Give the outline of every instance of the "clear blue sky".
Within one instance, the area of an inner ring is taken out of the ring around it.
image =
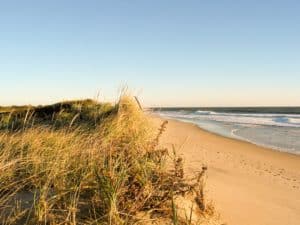
[[[126,84],[139,96],[144,104],[153,106],[161,105],[206,106],[285,105],[300,105],[300,1],[280,0],[258,1],[242,0],[180,0],[121,0],[117,1],[83,0],[50,0],[46,1],[0,0],[0,105],[19,104],[44,104],[64,99],[94,97],[99,91],[101,99],[110,100],[117,96],[119,86]]]

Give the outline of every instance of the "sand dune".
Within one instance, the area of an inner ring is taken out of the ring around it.
[[[300,156],[279,152],[261,147],[248,143],[219,136],[205,131],[192,124],[169,120],[169,125],[161,140],[162,144],[168,146],[175,144],[178,152],[184,156],[186,171],[191,174],[201,169],[203,164],[208,165],[208,170],[207,189],[209,198],[212,199],[224,222],[229,225],[300,225]],[[163,120],[159,118],[154,118],[154,122],[158,124]]]

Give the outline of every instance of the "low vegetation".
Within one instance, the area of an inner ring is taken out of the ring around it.
[[[28,106],[12,107],[8,107],[2,108],[2,113],[0,107],[0,129],[4,129],[10,131],[15,131],[21,129],[26,129],[38,125],[47,125],[53,128],[63,128],[67,126],[73,126],[79,125],[83,128],[89,128],[98,126],[101,122],[101,120],[106,118],[111,114],[115,113],[117,107],[110,104],[106,103],[101,104],[93,100],[87,99],[88,100],[68,101],[46,106],[40,106],[36,107]]]
[[[166,127],[167,122],[163,123],[157,132],[132,98],[124,95],[116,105],[104,104],[91,100],[65,102],[43,107],[27,107],[2,110],[0,114],[0,224],[156,224],[195,224],[199,222],[198,218],[213,214],[213,208],[205,202],[203,188],[203,180],[206,168],[193,179],[189,180],[185,177],[181,158],[177,156],[175,149],[171,152],[159,146],[159,140]],[[191,197],[192,206],[183,217],[178,207],[178,202],[182,198]],[[173,163],[172,168],[166,164],[171,158]]]

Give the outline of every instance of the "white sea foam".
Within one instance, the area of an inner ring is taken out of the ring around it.
[[[236,139],[242,140],[253,144],[267,148],[269,148],[282,152],[289,152],[295,154],[300,155],[300,151],[298,151],[294,148],[286,147],[281,147],[274,145],[264,143],[255,141],[249,138],[243,137],[237,134],[236,133],[240,130],[238,129],[233,129],[231,132],[232,137],[234,137]]]
[[[216,114],[216,112],[212,111],[206,111],[198,110],[197,109],[196,114],[205,115]]]

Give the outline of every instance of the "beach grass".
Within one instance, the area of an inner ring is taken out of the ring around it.
[[[175,202],[176,197],[194,193],[194,199],[200,213],[205,214],[207,210],[203,195],[203,179],[206,168],[198,175],[197,179],[188,181],[184,175],[182,161],[180,157],[159,145],[160,137],[166,128],[167,122],[162,123],[158,131],[151,123],[134,98],[124,94],[116,105],[89,100],[63,102],[49,106],[31,107],[7,108],[0,113],[0,224],[7,224],[151,224],[162,219],[170,224],[191,224],[192,214],[185,219],[178,218]],[[173,163],[171,167],[167,165],[170,158]]]

